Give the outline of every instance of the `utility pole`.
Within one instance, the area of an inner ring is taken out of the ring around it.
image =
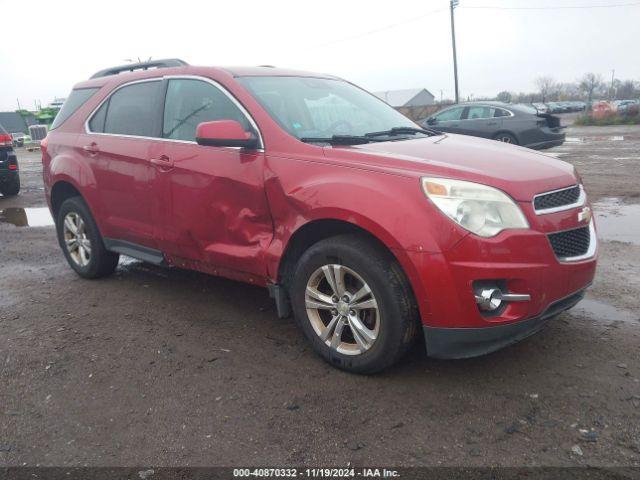
[[[453,60],[454,70],[455,94],[455,104],[459,103],[459,92],[458,81],[457,62],[457,58],[455,36],[454,13],[454,9],[458,6],[459,0],[450,0],[451,31],[452,39]]]
[[[612,70],[611,84],[609,96],[609,100],[613,100],[614,98],[614,93],[613,95],[614,89],[614,83],[615,69]]]

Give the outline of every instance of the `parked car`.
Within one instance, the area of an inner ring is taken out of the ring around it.
[[[13,147],[13,137],[4,128],[0,127],[0,194],[6,197],[17,195],[20,189],[20,182],[17,159]]]
[[[632,106],[637,105],[637,101],[635,100],[621,100],[617,105],[617,111],[619,114],[623,114],[627,113]]]
[[[24,145],[25,136],[27,136],[22,132],[11,133],[14,148],[15,147],[23,147]]]
[[[587,105],[586,102],[580,101],[573,101],[575,102],[571,102],[574,106],[575,107],[575,111],[583,111],[585,110]]]
[[[434,128],[438,131],[483,137],[535,149],[542,149],[560,145],[564,142],[565,134],[558,118],[549,114],[538,112],[535,108],[525,105],[516,105],[499,102],[476,102],[458,104],[443,110],[427,118],[422,124],[427,128]]]
[[[536,109],[537,112],[542,113],[549,113],[549,108],[546,104],[542,103],[531,103],[532,107]]]
[[[192,269],[268,287],[282,318],[292,312],[314,349],[333,366],[352,372],[374,372],[393,364],[406,352],[421,329],[426,340],[427,355],[440,358],[460,358],[486,354],[537,332],[550,318],[578,303],[594,277],[597,249],[594,225],[581,181],[572,165],[513,145],[421,128],[372,94],[336,77],[265,67],[233,68],[192,67],[176,59],[109,68],[76,85],[56,118],[42,148],[46,199],[55,219],[58,241],[71,268],[86,279],[112,274],[122,253],[155,264]]]
[[[592,105],[591,111],[591,115],[596,119],[600,118],[604,118],[615,114],[613,107],[610,102],[604,101],[599,101]]]

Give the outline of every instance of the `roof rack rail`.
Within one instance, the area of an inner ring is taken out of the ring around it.
[[[162,59],[160,60],[154,60],[146,62],[134,63],[104,69],[97,72],[89,78],[91,79],[114,75],[128,71],[132,72],[136,70],[146,70],[150,68],[166,68],[173,67],[188,66],[188,63],[179,59]]]

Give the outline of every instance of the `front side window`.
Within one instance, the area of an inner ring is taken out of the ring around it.
[[[246,131],[252,130],[248,119],[233,101],[217,87],[210,83],[193,79],[174,79],[169,81],[166,95],[163,124],[163,138],[190,141],[195,141],[196,128],[199,123],[218,120],[234,120],[240,122]]]
[[[456,107],[444,111],[436,115],[435,118],[439,121],[453,121],[461,119],[464,108],[462,107]]]
[[[99,86],[94,88],[85,88],[72,90],[69,96],[56,116],[51,126],[51,130],[57,128],[82,106],[89,98],[99,90]]]
[[[416,124],[378,98],[355,86],[342,80],[319,78],[283,76],[249,76],[237,78],[279,125],[290,134],[300,139],[311,138],[329,138],[335,135],[362,136],[368,133],[389,130],[395,127],[419,128]]]
[[[156,121],[158,109],[158,103],[162,81],[152,81],[128,85],[117,90],[109,99],[104,122],[104,133],[137,136],[152,137],[156,136]],[[89,123],[91,127],[96,116],[98,121],[102,113],[99,109]]]

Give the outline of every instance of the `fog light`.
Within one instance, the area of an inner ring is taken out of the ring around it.
[[[497,310],[505,302],[518,302],[529,301],[531,298],[529,294],[504,293],[500,288],[484,288],[476,290],[475,298],[479,308],[482,311],[489,312]]]
[[[497,309],[501,306],[503,300],[503,296],[501,290],[497,288],[492,288],[490,289],[484,289],[479,292],[479,294],[476,294],[476,301],[481,311],[493,311]]]

